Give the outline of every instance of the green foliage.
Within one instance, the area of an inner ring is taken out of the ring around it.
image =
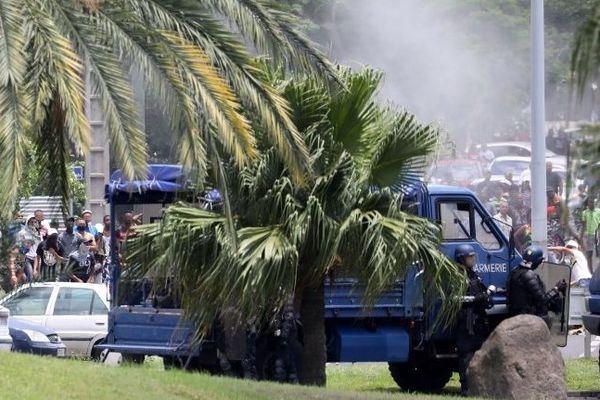
[[[329,365],[327,370],[328,378],[328,387],[332,389],[340,389],[357,391],[362,392],[385,392],[397,390],[397,386],[391,377],[388,368],[386,364],[375,364],[361,365],[355,364],[353,365]],[[565,360],[566,368],[566,380],[568,391],[597,391],[599,375],[598,372],[598,363],[597,359],[574,359],[570,360]],[[457,395],[460,387],[457,373],[456,372],[448,385],[444,388],[443,393],[449,395]]]
[[[242,385],[239,379],[211,376],[207,374],[186,372],[173,370],[164,371],[161,361],[154,358],[149,361],[147,358],[144,366],[122,365],[111,369],[94,362],[70,359],[61,359],[9,352],[2,352],[0,356],[0,372],[7,382],[19,381],[26,374],[36,370],[35,384],[28,385],[22,390],[16,390],[9,385],[3,385],[0,389],[0,397],[4,400],[21,400],[93,398],[99,400],[112,400],[116,397],[131,400],[161,399],[166,400],[194,399],[199,400],[229,400],[233,399],[254,400],[281,399],[341,400],[440,400],[441,396],[410,393],[368,393],[364,391],[350,391],[342,386],[331,390],[321,388],[265,382],[244,381]],[[99,390],[96,385],[89,385],[94,381],[110,382],[111,390]]]
[[[129,74],[131,69],[142,77],[148,91],[157,101],[170,122],[170,131],[177,135],[180,161],[202,181],[207,171],[207,144],[211,137],[230,155],[238,166],[244,166],[256,158],[257,151],[253,129],[241,111],[252,113],[293,172],[295,179],[300,180],[307,167],[306,150],[295,127],[291,124],[285,102],[261,77],[253,58],[256,53],[269,57],[289,67],[334,76],[330,64],[296,28],[292,17],[269,2],[256,0],[165,1],[147,0],[112,0],[94,1],[50,0],[1,0],[0,12],[0,176],[5,184],[0,189],[0,206],[7,214],[17,196],[19,178],[29,165],[32,142],[36,161],[40,166],[40,179],[50,189],[67,198],[70,190],[68,166],[72,149],[78,156],[88,152],[91,143],[89,122],[85,113],[85,96],[98,95],[102,108],[112,154],[128,179],[145,174],[147,158],[146,140],[135,103]],[[84,87],[84,77],[90,75],[90,94]]]
[[[243,385],[236,379],[173,370],[165,371],[159,358],[146,358],[144,366],[130,365],[121,365],[115,368],[108,368],[93,362],[71,359],[61,359],[9,352],[1,352],[0,357],[0,372],[7,382],[17,381],[33,369],[37,371],[36,384],[28,386],[27,390],[17,391],[9,385],[3,385],[0,389],[0,397],[6,400],[72,398],[88,398],[112,400],[116,396],[133,400],[144,400],[149,398],[174,399],[198,398],[198,393],[202,393],[208,399],[273,399],[354,400],[427,400],[455,398],[458,392],[459,383],[456,374],[442,394],[434,395],[401,392],[393,381],[385,364],[331,364],[327,366],[328,389],[266,382],[245,381]],[[597,391],[598,377],[597,360],[590,359],[566,360],[568,391]],[[100,391],[88,382],[95,381],[111,382],[111,391]],[[132,391],[131,382],[145,382]]]
[[[38,154],[34,149],[33,145],[27,145],[27,155],[25,160],[23,173],[19,180],[17,196],[18,199],[24,199],[33,196],[48,196],[63,195],[57,191],[58,188],[49,184],[57,171],[46,168],[46,164],[38,160]],[[84,181],[77,180],[73,172],[73,166],[79,166],[84,167],[84,162],[67,160],[65,170],[67,174],[66,180],[67,184],[67,193],[64,199],[65,206],[69,201],[73,201],[74,213],[78,215],[83,211],[86,198],[85,185]],[[18,211],[18,205],[15,205],[14,212]],[[49,155],[53,153],[48,151],[43,155]]]
[[[247,316],[264,316],[264,311],[281,308],[293,293],[299,295],[306,286],[320,286],[326,276],[349,275],[358,279],[365,296],[365,306],[372,305],[378,296],[417,263],[424,265],[424,289],[428,305],[436,298],[443,298],[440,323],[448,322],[461,304],[457,300],[465,285],[461,270],[439,251],[440,230],[434,223],[401,210],[403,195],[387,186],[412,183],[425,155],[434,149],[437,132],[430,127],[419,124],[406,112],[377,106],[374,99],[381,75],[368,68],[360,72],[340,71],[342,86],[329,87],[316,79],[302,77],[279,83],[280,89],[292,108],[292,118],[307,145],[311,174],[304,185],[297,184],[280,154],[272,148],[263,148],[258,158],[240,171],[231,159],[223,164],[234,222],[234,240],[225,216],[185,204],[168,207],[160,223],[138,227],[136,236],[129,245],[126,257],[132,273],[172,279],[182,295],[183,305],[190,318],[201,327],[208,328],[225,303]],[[405,172],[408,166],[414,167],[412,175]]]
[[[577,95],[577,100],[582,100],[584,96],[588,91],[589,83],[597,81],[600,67],[600,1],[594,1],[593,4],[594,9],[578,27],[573,48],[571,60],[571,84],[574,91]],[[580,155],[581,158],[589,161],[586,166],[582,169],[588,176],[594,177],[598,176],[599,170],[598,163],[600,152],[600,125],[596,124],[584,127],[581,133],[585,139],[575,148],[573,152]],[[598,182],[595,188],[592,189],[598,189]],[[593,103],[591,107],[597,107]]]

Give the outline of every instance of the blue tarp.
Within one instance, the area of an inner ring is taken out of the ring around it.
[[[115,201],[115,203],[158,203],[165,202],[165,195],[174,193],[183,189],[185,181],[183,168],[181,165],[159,164],[152,164],[148,166],[146,176],[142,179],[138,179],[131,181],[126,181],[121,170],[116,170],[111,176],[110,181],[105,188],[105,197],[108,202]]]

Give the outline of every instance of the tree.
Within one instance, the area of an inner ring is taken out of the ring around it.
[[[296,184],[282,157],[271,148],[264,146],[258,158],[239,173],[232,160],[224,163],[235,224],[236,244],[227,232],[226,217],[185,203],[169,207],[160,223],[139,227],[136,236],[128,246],[127,260],[131,271],[170,278],[181,292],[184,312],[199,328],[199,334],[212,323],[224,306],[239,310],[241,315],[262,317],[261,310],[281,309],[293,293],[296,310],[300,311],[304,334],[303,367],[300,378],[301,383],[323,385],[325,380],[324,278],[347,274],[357,278],[364,293],[366,306],[373,303],[379,294],[404,275],[414,261],[423,264],[426,283],[424,289],[430,301],[441,296],[443,307],[441,322],[447,321],[456,310],[457,303],[453,301],[464,288],[464,280],[456,265],[439,251],[440,230],[437,225],[402,208],[402,188],[414,183],[428,153],[436,145],[436,132],[432,127],[420,125],[410,113],[376,105],[374,98],[382,75],[370,68],[358,73],[341,71],[342,87],[329,88],[315,79],[303,78],[281,81],[279,88],[291,106],[292,119],[307,144],[312,175],[305,186]]]
[[[598,78],[598,73],[600,69],[600,1],[595,1],[595,9],[578,28],[575,37],[572,54],[571,63],[571,82],[573,91],[577,96],[578,100],[582,100],[587,91],[590,82],[595,82]],[[585,173],[595,181],[596,183],[594,188],[587,188],[591,191],[598,188],[598,182],[596,178],[600,171],[598,166],[598,162],[600,151],[600,138],[599,140],[600,126],[597,124],[593,124],[584,128],[584,135],[593,137],[591,144],[584,140],[583,145],[577,146],[576,150],[580,153],[581,157],[589,161],[585,168]],[[592,101],[592,112],[594,112],[595,102],[596,101]]]
[[[288,67],[331,73],[329,62],[294,28],[289,16],[266,0],[0,0],[0,176],[4,183],[0,192],[0,203],[4,210],[11,210],[20,177],[25,169],[28,145],[33,143],[49,189],[68,197],[68,164],[72,149],[77,155],[89,149],[90,133],[85,113],[84,69],[91,74],[94,92],[100,97],[105,116],[112,152],[128,178],[144,175],[147,155],[145,137],[134,102],[128,71],[132,69],[143,76],[148,89],[159,101],[178,139],[181,162],[195,172],[199,180],[204,179],[207,167],[207,142],[215,140],[239,167],[258,157],[255,137],[247,115],[252,114],[292,171],[297,180],[302,179],[307,162],[305,145],[289,117],[285,101],[261,78],[247,44],[261,54],[284,63]]]

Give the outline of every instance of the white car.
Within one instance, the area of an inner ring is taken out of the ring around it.
[[[487,143],[487,148],[493,152],[495,158],[507,156],[516,157],[526,157],[530,158],[532,155],[531,146],[531,142],[520,142],[516,141],[514,142],[499,142]],[[566,157],[564,156],[558,155],[549,150],[545,150],[546,161],[551,161],[556,166],[561,166],[566,169]]]
[[[509,184],[509,183],[505,178],[505,173],[512,172],[513,176],[513,183],[519,185],[521,184],[520,179],[520,174],[524,171],[529,169],[531,160],[530,157],[501,156],[494,159],[490,165],[489,170],[491,174],[491,181]],[[564,184],[566,176],[566,170],[562,165],[553,166],[553,171],[559,174]],[[471,182],[475,187],[485,179],[478,179]]]
[[[0,306],[0,351],[10,351],[12,347],[13,342],[9,332],[8,323],[9,314],[10,314],[9,310],[5,308]]]
[[[10,310],[10,317],[34,322],[52,329],[60,336],[67,348],[67,355],[96,356],[94,348],[107,334],[109,302],[107,300],[107,290],[106,285],[81,283],[57,282],[49,282],[45,283],[36,283],[23,285],[0,300],[0,305]]]

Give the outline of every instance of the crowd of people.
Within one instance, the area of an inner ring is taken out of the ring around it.
[[[547,240],[551,251],[551,260],[570,263],[579,285],[585,285],[593,272],[593,256],[598,250],[598,229],[600,225],[600,210],[596,208],[598,197],[593,188],[593,182],[585,179],[571,195],[565,193],[565,184],[560,174],[556,172],[552,162],[548,161],[546,165],[546,179],[547,183],[546,194]],[[507,236],[513,231],[517,249],[522,253],[531,243],[531,169],[522,170],[516,178],[509,170],[502,179],[493,179],[490,170],[485,168],[484,179],[472,188],[496,221],[502,232]],[[566,154],[566,135],[564,130],[550,130],[546,139],[548,148],[561,155]],[[466,157],[479,160],[483,166],[489,165],[495,157],[494,153],[484,144],[478,147],[472,146],[467,153]]]
[[[88,283],[107,283],[109,275],[109,268],[112,256],[111,243],[111,217],[105,214],[101,224],[92,224],[93,215],[90,210],[84,210],[81,216],[70,216],[65,221],[63,230],[59,232],[59,223],[55,220],[47,221],[42,210],[36,210],[33,214],[25,216],[19,211],[15,223],[10,226],[8,239],[12,243],[8,262],[10,282],[13,287],[31,281],[66,281]],[[120,252],[121,244],[129,237],[135,234],[134,227],[140,221],[141,215],[134,215],[131,211],[123,214],[123,222],[117,230],[117,252]]]

